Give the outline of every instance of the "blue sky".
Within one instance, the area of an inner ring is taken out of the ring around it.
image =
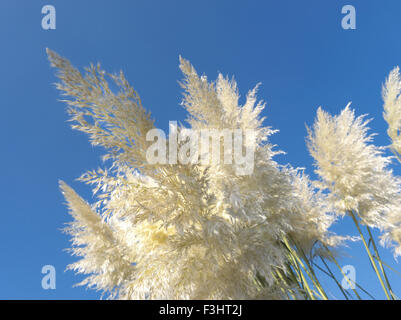
[[[64,179],[89,201],[93,200],[90,189],[74,180],[82,173],[101,165],[102,150],[91,146],[85,135],[70,129],[64,107],[53,84],[57,80],[46,58],[45,47],[50,48],[71,60],[73,64],[81,68],[92,62],[100,62],[107,71],[118,72],[121,68],[141,96],[144,106],[151,111],[158,127],[167,129],[169,120],[184,120],[185,112],[179,105],[181,94],[177,81],[182,78],[177,64],[179,54],[191,61],[198,71],[214,80],[218,71],[236,77],[242,97],[260,81],[259,97],[268,103],[263,115],[267,117],[266,124],[280,130],[271,140],[288,154],[277,157],[278,162],[306,168],[308,173],[313,174],[312,161],[305,147],[305,124],[312,124],[319,104],[332,113],[338,113],[350,100],[359,115],[367,113],[372,117],[371,128],[378,133],[375,143],[387,146],[386,125],[382,117],[381,85],[390,70],[401,63],[401,2],[370,0],[331,1],[311,0],[239,1],[113,0],[68,0],[1,0],[0,5],[0,83],[2,123],[0,130],[2,153],[0,164],[2,169],[0,189],[1,199],[0,248],[2,258],[0,268],[0,299],[99,299],[100,293],[72,286],[83,278],[63,269],[75,259],[63,250],[69,246],[68,237],[59,231],[70,219],[58,188],[58,179]],[[358,281],[379,299],[384,297],[371,270],[361,244],[354,244],[347,252],[353,257],[341,260],[342,265],[353,264],[356,268]],[[41,286],[41,267],[48,264],[54,265],[57,271],[57,290],[43,290]],[[341,7],[346,4],[355,5],[357,15],[357,30],[341,29]],[[41,8],[49,3],[56,7],[57,30],[43,30],[41,26]],[[356,233],[347,219],[334,229],[341,233]],[[389,271],[394,288],[401,296],[401,278]],[[381,249],[383,258],[401,272],[400,265],[395,263],[389,251]],[[401,174],[401,165],[394,165],[395,172]],[[335,296],[341,297],[330,284]]]

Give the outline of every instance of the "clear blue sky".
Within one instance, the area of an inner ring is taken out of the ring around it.
[[[141,95],[144,104],[152,113],[158,127],[167,128],[169,120],[184,120],[185,112],[179,105],[181,94],[177,81],[182,78],[177,64],[179,55],[189,59],[199,71],[214,79],[219,71],[236,77],[242,97],[258,82],[263,82],[258,95],[268,103],[263,115],[268,117],[266,123],[281,131],[272,138],[287,155],[278,157],[276,161],[306,168],[312,174],[311,159],[305,147],[305,124],[312,124],[317,107],[321,105],[330,112],[337,113],[351,100],[358,114],[367,113],[374,118],[371,127],[379,134],[374,141],[381,145],[388,144],[386,125],[382,117],[381,85],[392,67],[401,63],[401,2],[397,0],[388,1],[370,0],[331,1],[313,0],[238,1],[228,0],[211,1],[97,0],[1,0],[0,5],[0,77],[1,119],[0,134],[2,153],[0,160],[1,173],[0,272],[0,298],[29,299],[99,299],[100,293],[72,286],[83,278],[63,269],[75,259],[63,250],[69,246],[68,237],[59,231],[70,219],[58,188],[58,180],[63,179],[88,200],[93,200],[89,187],[74,181],[82,172],[100,166],[102,150],[90,146],[86,135],[70,130],[64,105],[58,101],[60,97],[53,84],[57,80],[46,58],[45,47],[50,48],[67,57],[80,68],[91,62],[100,62],[105,69],[112,72],[124,71],[128,79]],[[357,269],[357,281],[379,298],[383,297],[360,244],[356,244],[348,250],[352,258],[342,259],[341,264],[353,264]],[[55,265],[57,272],[57,290],[43,290],[41,286],[41,267],[47,264]],[[354,4],[357,14],[357,30],[341,29],[341,7],[346,4]],[[57,30],[42,30],[41,25],[41,8],[48,3],[56,6]],[[401,296],[401,278],[390,273],[395,290]],[[356,234],[346,220],[335,231]],[[381,250],[384,258],[401,271],[387,250]],[[393,168],[401,174],[400,166]]]

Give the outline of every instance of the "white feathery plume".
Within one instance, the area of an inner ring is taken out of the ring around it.
[[[329,199],[336,211],[342,215],[352,210],[358,214],[364,224],[379,228],[383,233],[382,239],[389,239],[388,232],[394,228],[393,215],[400,216],[401,212],[401,182],[399,178],[393,175],[392,170],[388,168],[392,158],[384,155],[384,148],[375,146],[372,142],[374,136],[368,133],[369,128],[367,126],[369,120],[364,120],[365,116],[355,117],[354,112],[349,105],[338,115],[333,117],[319,107],[317,117],[312,130],[308,128],[309,134],[307,142],[309,150],[315,161],[316,172],[320,177],[319,187],[330,191]]]

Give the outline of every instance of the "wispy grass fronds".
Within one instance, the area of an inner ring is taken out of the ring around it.
[[[56,86],[62,93],[73,128],[87,134],[92,145],[103,147],[105,151],[103,167],[83,174],[79,180],[91,185],[98,199],[90,205],[62,181],[60,185],[73,220],[66,229],[72,241],[71,254],[80,257],[69,268],[87,276],[81,284],[101,291],[110,298],[127,299],[297,299],[324,300],[334,297],[322,280],[322,275],[333,281],[345,299],[361,299],[361,291],[369,295],[361,286],[346,277],[350,284],[355,285],[352,292],[346,291],[330,267],[336,267],[344,275],[335,250],[352,237],[335,235],[330,227],[347,214],[352,217],[378,279],[389,299],[396,299],[370,229],[377,228],[382,232],[382,244],[391,243],[396,247],[394,255],[400,254],[401,224],[401,180],[388,168],[393,158],[385,156],[385,149],[373,145],[373,135],[368,134],[367,122],[363,116],[356,117],[349,105],[336,117],[318,108],[316,123],[308,131],[307,145],[314,159],[319,181],[312,181],[304,170],[277,163],[275,156],[281,153],[270,141],[270,136],[278,131],[266,125],[264,114],[265,103],[256,99],[257,87],[249,91],[242,103],[236,81],[220,74],[214,82],[199,74],[188,61],[180,57],[183,95],[182,105],[188,113],[187,122],[191,129],[252,130],[256,140],[247,143],[254,147],[253,171],[247,175],[239,175],[235,164],[194,162],[190,164],[150,163],[147,158],[148,147],[154,142],[146,139],[147,133],[154,128],[154,121],[143,105],[138,94],[129,84],[122,72],[116,76],[92,65],[81,72],[68,61],[51,50],[47,50],[51,65],[56,68],[59,81]],[[389,123],[393,149],[398,152],[399,127],[401,122],[400,79],[397,69],[391,73],[384,90],[386,119]],[[366,225],[369,238],[364,237],[360,225]],[[179,124],[177,131],[189,129]],[[169,146],[171,137],[166,137],[164,142]]]

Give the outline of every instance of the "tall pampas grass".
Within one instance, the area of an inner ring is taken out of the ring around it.
[[[352,216],[369,253],[369,258],[388,298],[394,298],[369,227],[382,230],[382,243],[399,243],[400,181],[388,167],[393,159],[384,155],[384,149],[373,145],[364,118],[355,116],[349,105],[337,116],[332,117],[321,109],[307,139],[309,150],[314,159],[319,181],[312,181],[304,170],[277,163],[274,157],[281,152],[268,140],[277,131],[264,125],[265,119],[262,115],[265,105],[257,99],[257,87],[249,91],[243,104],[239,104],[239,91],[235,81],[220,74],[215,81],[209,81],[206,76],[200,76],[190,62],[180,57],[180,67],[184,77],[180,83],[184,92],[182,104],[188,114],[187,123],[191,129],[252,130],[255,139],[248,143],[254,149],[253,170],[250,174],[239,174],[235,164],[208,163],[170,164],[150,163],[146,153],[151,143],[146,138],[149,131],[155,128],[151,115],[144,107],[138,94],[129,84],[123,74],[110,74],[91,64],[83,74],[71,65],[69,61],[48,49],[51,65],[57,69],[57,87],[62,93],[73,128],[88,134],[91,144],[105,148],[103,168],[83,173],[79,180],[92,185],[98,200],[90,205],[64,182],[59,182],[72,218],[65,230],[71,237],[71,254],[80,258],[67,268],[87,276],[80,284],[100,291],[111,299],[329,299],[319,275],[323,273],[335,282],[346,299],[361,297],[356,288],[352,294],[346,292],[330,268],[334,266],[340,268],[337,252],[351,237],[333,234],[331,226],[345,215]],[[390,137],[396,141],[399,123],[399,77],[393,72],[384,91],[386,118],[391,124]],[[367,226],[370,236],[369,245],[360,227]],[[180,125],[175,129],[180,132],[189,129]],[[373,240],[375,255],[369,246]],[[172,142],[168,136],[165,140],[167,145]],[[394,143],[394,150],[398,150],[398,142]]]

